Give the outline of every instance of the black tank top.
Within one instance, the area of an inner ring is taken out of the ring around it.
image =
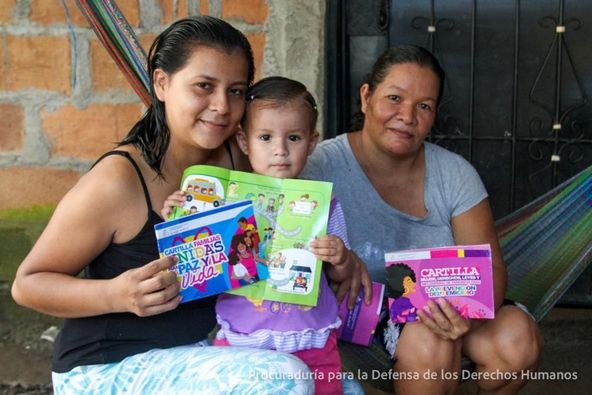
[[[189,344],[205,339],[216,323],[214,310],[215,296],[182,304],[172,311],[149,317],[139,317],[131,313],[114,313],[84,318],[66,319],[63,328],[57,338],[54,349],[52,371],[59,373],[66,372],[77,366],[118,362],[128,356],[137,354],[155,348],[168,348],[180,345]],[[112,243],[85,268],[85,277],[95,279],[108,279],[113,278],[129,269],[142,266],[159,257],[154,230],[154,225],[163,221],[159,215],[153,211],[146,184],[138,166],[126,151],[111,151],[101,157],[97,162],[110,155],[121,155],[129,160],[137,172],[142,185],[148,209],[148,219],[139,233],[129,241],[120,244]]]

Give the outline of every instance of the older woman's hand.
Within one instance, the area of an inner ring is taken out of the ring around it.
[[[348,301],[348,308],[351,309],[355,306],[355,302],[361,285],[364,289],[364,303],[369,304],[372,298],[372,280],[364,262],[352,251],[351,255],[354,261],[354,269],[349,281],[333,284],[333,289],[340,304],[347,293],[349,292]]]
[[[463,319],[449,303],[444,298],[439,298],[437,304],[430,300],[428,301],[424,311],[418,309],[417,314],[420,318],[420,321],[437,335],[446,340],[456,340],[468,333],[471,327],[470,321]]]

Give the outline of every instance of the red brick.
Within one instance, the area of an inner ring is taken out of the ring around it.
[[[158,34],[152,33],[146,33],[139,36],[139,41],[146,55],[147,56],[148,56],[150,48],[157,35]]]
[[[50,36],[38,36],[32,37],[8,36],[8,60],[4,67],[5,89],[13,91],[31,89],[38,89],[58,91],[66,94],[70,94],[71,63],[69,39],[65,36],[54,37]]]
[[[173,21],[173,17],[174,9],[173,11],[174,1],[168,0],[159,0],[161,11],[161,23],[164,24],[168,24],[172,22]]]
[[[0,123],[0,151],[11,151],[20,149],[22,145],[24,137],[24,127],[23,110],[21,106],[10,104],[0,104],[0,119],[2,120]]]
[[[209,1],[207,0],[200,0],[199,7],[199,11],[200,15],[209,15]]]
[[[7,43],[7,39],[5,35],[0,35],[0,91],[4,91],[7,90],[8,82],[7,67],[8,59],[6,55],[8,46]]]
[[[31,9],[30,18],[32,22],[42,25],[63,24],[67,23],[65,11],[60,0],[31,0]],[[137,0],[123,0],[115,2],[131,26],[139,26],[139,5]],[[66,0],[66,5],[69,12],[72,24],[76,26],[90,26],[74,0]]]
[[[0,178],[2,181],[0,184],[0,209],[30,207],[36,205],[41,205],[56,204],[65,194],[76,183],[80,177],[79,173],[74,171],[36,167],[12,167],[12,168],[0,168]]]
[[[188,8],[186,0],[181,0],[177,1],[177,9],[175,13],[174,6],[175,2],[172,0],[159,0],[160,5],[162,13],[161,22],[163,24],[170,24],[172,21],[180,19],[188,16]]]
[[[133,27],[138,27],[140,23],[140,13],[139,4],[138,0],[122,0],[124,1],[119,0],[116,3],[129,24]]]
[[[251,45],[253,52],[254,60],[255,64],[256,72],[255,80],[258,80],[261,76],[261,69],[263,60],[265,43],[266,38],[264,33],[250,33],[246,35]]]
[[[132,90],[131,86],[110,55],[98,39],[92,39],[90,42],[91,64],[92,86],[94,90],[101,91],[111,89],[128,90]]]
[[[42,25],[61,24],[67,23],[65,11],[61,0],[56,1],[38,0],[32,0],[31,3],[30,20],[34,23]],[[78,26],[88,27],[89,25],[84,16],[76,4],[75,0],[66,0],[66,5],[73,25]]]
[[[12,15],[16,4],[16,0],[2,0],[2,5],[0,8],[0,25],[9,25],[12,20]]]
[[[139,38],[140,43],[146,54],[147,57],[148,55],[149,49],[157,35],[158,34],[152,33],[145,33],[147,34],[142,34]]]
[[[141,116],[142,106],[138,104],[121,104],[117,105],[105,104],[89,105],[86,109],[78,109],[71,106],[65,106],[52,113],[45,110],[41,110],[42,129],[49,138],[52,153],[57,155],[87,159],[94,159],[104,152],[110,149],[127,134],[130,129]]]
[[[241,19],[248,23],[257,24],[264,24],[268,15],[268,8],[266,0],[253,0],[249,1],[241,0],[223,0],[222,7],[222,19]]]
[[[179,0],[178,3],[178,8],[177,17],[178,19],[187,17],[189,15],[188,11],[188,5],[186,0]]]

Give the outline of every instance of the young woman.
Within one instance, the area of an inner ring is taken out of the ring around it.
[[[18,270],[12,290],[13,297],[20,304],[44,313],[66,318],[65,324],[56,342],[52,369],[55,394],[128,392],[133,393],[196,393],[200,391],[253,393],[291,390],[297,393],[311,393],[313,385],[302,362],[291,356],[270,351],[201,347],[215,324],[214,298],[181,304],[175,275],[166,271],[174,262],[173,258],[158,258],[153,225],[163,220],[154,210],[162,207],[166,197],[177,189],[184,169],[190,165],[212,161],[217,150],[236,130],[245,108],[245,93],[254,76],[252,51],[244,35],[225,22],[211,17],[192,17],[175,22],[156,38],[149,51],[148,68],[151,79],[152,106],[114,151],[106,153],[61,201],[47,227]]]
[[[536,322],[521,309],[504,301],[506,273],[485,188],[474,168],[460,156],[424,141],[434,123],[444,80],[444,73],[434,56],[421,47],[403,45],[389,48],[376,62],[367,82],[360,89],[362,112],[365,117],[362,129],[321,143],[310,158],[301,177],[332,181],[336,195],[342,202],[347,222],[355,225],[355,232],[349,232],[349,240],[353,250],[367,265],[372,278],[376,281],[385,282],[384,252],[404,249],[452,245],[490,243],[493,255],[496,319],[484,321],[465,321],[443,298],[436,304],[429,301],[429,313],[418,311],[419,323],[392,325],[385,332],[385,343],[391,346],[388,350],[395,360],[394,368],[400,372],[417,372],[419,379],[395,381],[396,393],[423,394],[451,394],[457,388],[462,354],[467,355],[476,363],[480,389],[485,393],[513,394],[525,384],[518,371],[536,368],[540,351],[540,339]],[[429,380],[422,379],[426,371],[437,372],[437,377]],[[353,187],[364,194],[351,193]]]

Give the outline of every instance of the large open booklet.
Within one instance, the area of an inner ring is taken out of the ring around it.
[[[229,203],[247,200],[252,202],[256,221],[239,222],[243,231],[250,236],[252,243],[250,247],[258,261],[267,265],[269,276],[267,280],[234,290],[230,293],[246,296],[254,300],[270,300],[312,306],[317,304],[322,264],[309,250],[309,243],[314,237],[326,234],[332,187],[331,183],[316,181],[292,179],[282,179],[226,169],[212,166],[196,165],[185,169],[181,187],[188,195],[184,207],[177,209],[172,216],[179,217],[195,212],[203,212]]]

